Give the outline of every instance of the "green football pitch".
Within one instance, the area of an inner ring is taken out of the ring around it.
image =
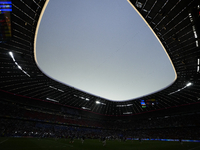
[[[0,150],[42,150],[46,149],[53,150],[200,150],[200,143],[192,143],[186,142],[182,144],[178,142],[150,141],[144,141],[140,143],[139,141],[132,141],[120,142],[115,140],[111,141],[107,141],[106,146],[103,146],[102,142],[98,140],[92,140],[86,139],[84,143],[82,145],[81,140],[75,140],[73,144],[69,143],[69,139],[59,139],[57,140],[49,138],[42,139],[32,138],[0,138]]]

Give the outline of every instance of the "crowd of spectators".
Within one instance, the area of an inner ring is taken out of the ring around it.
[[[98,138],[102,136],[118,138],[122,136],[124,137],[141,138],[152,138],[191,139],[200,139],[200,122],[199,118],[200,116],[200,112],[180,114],[178,115],[176,114],[168,116],[155,116],[138,119],[128,119],[124,121],[118,122],[117,120],[113,121],[113,119],[107,120],[102,119],[98,120],[96,119],[86,118],[80,115],[78,111],[73,111],[73,109],[69,109],[61,107],[60,111],[56,111],[45,108],[43,109],[40,107],[24,105],[7,101],[0,101],[0,136],[22,136],[45,137],[53,137],[66,138],[71,136],[80,137],[83,135],[89,138]]]
[[[79,138],[84,135],[85,137],[90,138],[96,139],[102,136],[107,136],[111,133],[101,129],[95,128],[80,127],[74,126],[70,126],[55,124],[38,122],[32,121],[28,121],[16,119],[10,119],[0,118],[0,136],[4,136],[23,137],[33,137],[44,138],[48,137],[59,138],[69,138],[72,136]]]
[[[123,128],[128,129],[146,129],[163,128],[181,127],[200,127],[200,112],[198,113],[185,114],[179,115],[173,115],[169,116],[155,117],[148,118],[135,120],[131,120],[126,122],[122,124]],[[114,128],[114,127],[115,126],[111,127]]]
[[[90,138],[95,139],[102,137],[112,137],[116,139],[118,139],[121,137],[137,138],[164,139],[183,139],[200,140],[200,128],[196,127],[197,128],[189,128],[191,127],[183,128],[178,127],[174,128],[149,129],[127,130],[110,130],[95,128],[91,128],[74,126],[70,126],[55,124],[37,122],[13,119],[7,119],[1,118],[0,121],[0,136],[26,137],[33,137],[44,138],[48,137],[59,138],[69,138],[72,136],[79,138],[84,135],[86,138]]]

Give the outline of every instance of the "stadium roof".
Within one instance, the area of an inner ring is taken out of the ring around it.
[[[199,80],[200,52],[199,44],[200,46],[200,30],[199,26],[200,18],[199,12],[200,8],[198,0],[193,0],[189,1],[185,0],[157,0],[153,1],[143,0],[131,0],[132,5],[138,10],[157,35],[165,48],[174,65],[177,75],[177,79],[172,85],[165,89],[156,93],[143,97],[125,102],[113,102],[78,90],[53,80],[42,73],[37,66],[34,57],[34,48],[35,34],[39,18],[46,1],[44,0],[36,0],[22,1],[12,1],[11,25],[12,27],[12,38],[6,42],[2,42],[0,45],[0,68],[1,72],[0,77],[0,88],[1,92],[5,92],[11,94],[15,94],[17,98],[22,96],[27,98],[41,100],[85,110],[95,113],[112,116],[136,114],[186,105],[199,103],[200,84]],[[144,100],[145,106],[142,101],[143,107],[141,104],[141,100]]]

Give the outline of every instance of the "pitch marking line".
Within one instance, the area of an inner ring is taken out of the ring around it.
[[[195,149],[200,147],[200,146],[195,147],[188,150],[195,150]]]
[[[8,139],[1,141],[0,144],[1,144],[7,141]]]
[[[58,141],[54,141],[50,140],[53,142],[59,143],[61,145],[66,145],[72,147],[73,147],[73,145],[65,144],[67,143],[62,143]],[[50,139],[46,139],[44,140],[48,140]]]

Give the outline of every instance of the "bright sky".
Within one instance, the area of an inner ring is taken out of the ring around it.
[[[67,85],[91,94],[114,101],[121,101],[135,99],[158,91],[172,84],[176,78],[176,74],[170,61],[165,51],[149,27],[131,5],[125,0],[50,0],[43,15],[39,28],[37,36],[36,49],[36,59],[39,67],[45,74],[54,79]]]

